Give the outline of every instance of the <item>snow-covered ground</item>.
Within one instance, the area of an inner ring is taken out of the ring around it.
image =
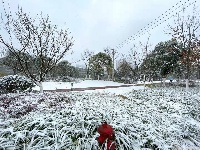
[[[52,149],[59,150],[66,149],[87,150],[100,149],[95,139],[98,135],[96,128],[100,125],[102,121],[107,121],[114,128],[116,135],[116,146],[118,150],[129,149],[154,149],[159,148],[162,150],[200,150],[200,92],[198,88],[191,88],[186,92],[184,88],[179,87],[157,88],[149,88],[141,86],[130,86],[132,87],[114,88],[92,91],[94,90],[79,92],[59,92],[57,93],[47,92],[43,94],[35,93],[25,93],[0,95],[0,149],[25,149],[30,150],[43,149],[48,150]],[[94,87],[120,85],[124,84],[108,81],[94,81],[90,80],[77,83],[74,83],[74,88]],[[44,89],[60,89],[67,87],[71,88],[71,83],[63,83],[52,82],[48,83],[44,83]]]
[[[115,86],[128,85],[132,85],[134,86],[127,87],[109,88],[104,89],[88,90],[83,91],[85,92],[89,92],[89,93],[93,92],[100,93],[110,93],[121,94],[130,92],[133,90],[145,89],[147,87],[144,87],[144,82],[142,81],[138,81],[137,83],[133,84],[127,84],[110,81],[98,80],[80,80],[78,81],[73,83],[73,88],[80,88],[97,87]],[[43,82],[43,89],[46,90],[67,89],[71,89],[71,84],[72,82]],[[32,89],[38,91],[39,91],[39,87],[37,86]],[[153,81],[153,83],[159,83],[162,81]],[[145,84],[152,84],[152,82],[145,82]],[[166,83],[170,82],[168,81],[170,80],[166,80]]]
[[[73,89],[74,88],[80,88],[95,87],[99,87],[114,86],[118,86],[125,85],[124,83],[120,83],[111,81],[97,80],[87,80],[81,81],[73,82]],[[137,86],[134,85],[136,84],[129,84],[134,86],[129,87],[111,88],[102,89],[98,89],[91,91],[92,90],[87,90],[84,92],[106,92],[115,93],[117,94],[130,92],[130,91],[138,89],[144,89],[144,87],[143,85]],[[66,89],[71,89],[71,84],[72,82],[43,82],[43,89],[46,90]],[[32,89],[38,91],[39,91],[39,87],[37,86]],[[138,82],[138,84],[143,84],[143,82]],[[159,83],[161,81],[156,81],[156,83]],[[146,84],[149,83],[151,82],[146,82]]]
[[[46,90],[64,89],[71,89],[71,83],[73,83],[73,88],[79,88],[96,87],[112,86],[116,86],[125,85],[122,83],[115,82],[111,81],[97,80],[79,80],[81,81],[73,82],[43,82],[43,89]],[[32,89],[37,90],[39,91],[39,87],[37,85],[36,87]]]
[[[123,94],[128,93],[134,90],[136,90],[145,89],[146,87],[144,89],[144,86],[133,86],[135,85],[128,87],[111,88],[101,89],[92,90],[94,91],[88,90],[83,91],[85,92],[89,92],[90,93],[92,92],[95,93],[93,92],[98,93],[108,93],[119,94]]]

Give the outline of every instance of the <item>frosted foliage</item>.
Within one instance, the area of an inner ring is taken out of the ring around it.
[[[87,93],[79,92],[54,94],[56,93],[33,94],[25,95],[21,94],[2,95],[0,101],[0,148],[21,149],[67,149],[101,149],[95,139],[98,135],[96,128],[100,125],[102,121],[107,121],[114,128],[116,136],[116,145],[117,149],[141,149],[149,148],[154,149],[159,148],[164,150],[170,149],[181,148],[185,150],[191,148],[195,150],[200,149],[200,94],[199,89],[191,89],[187,93],[178,88],[174,89],[157,89],[135,90],[129,93],[122,95],[118,95],[107,93],[102,94],[98,93]],[[13,112],[17,112],[19,108],[31,104],[34,108],[27,113],[18,116]],[[4,108],[5,98],[13,101]],[[12,105],[12,114],[9,110]]]
[[[30,91],[32,90],[32,87],[34,87],[34,83],[29,79],[24,76],[14,75],[7,75],[9,76],[5,76],[1,79],[0,80],[0,94],[5,93],[11,93],[20,92],[25,91],[23,92]]]

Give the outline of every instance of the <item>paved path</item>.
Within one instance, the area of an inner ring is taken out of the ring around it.
[[[80,88],[73,88],[72,90],[75,91],[81,91],[90,90],[103,89],[112,88],[127,87],[134,86],[132,85],[128,84],[130,85],[126,85],[112,86],[98,87],[94,87]],[[58,89],[54,90],[44,90],[44,92],[67,92],[71,91],[71,89]]]

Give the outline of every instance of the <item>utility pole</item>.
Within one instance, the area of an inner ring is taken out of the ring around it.
[[[114,81],[114,63],[115,59],[119,56],[116,57],[117,51],[114,49],[113,49],[108,48],[104,50],[112,59],[112,81]]]
[[[145,87],[145,83],[147,75],[147,69],[146,71],[147,67],[146,69],[146,63],[145,59],[147,58],[148,54],[149,42],[150,36],[149,34],[149,37],[148,37],[146,45],[144,45],[143,52],[143,58],[144,66],[145,70],[142,71],[144,71],[143,75],[144,74],[143,78],[144,84],[144,89]],[[141,43],[140,44],[143,48],[143,44]]]
[[[115,54],[117,53],[114,49],[110,49],[112,50],[112,81],[114,81],[114,66]]]

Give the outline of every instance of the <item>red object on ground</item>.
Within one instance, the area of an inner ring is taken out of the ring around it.
[[[97,139],[98,143],[99,141],[100,146],[104,145],[107,140],[107,150],[115,150],[115,145],[114,141],[115,139],[115,135],[113,129],[110,125],[105,122],[104,124],[103,122],[103,124],[99,126],[97,130],[100,135]],[[104,150],[104,147],[103,148]]]

